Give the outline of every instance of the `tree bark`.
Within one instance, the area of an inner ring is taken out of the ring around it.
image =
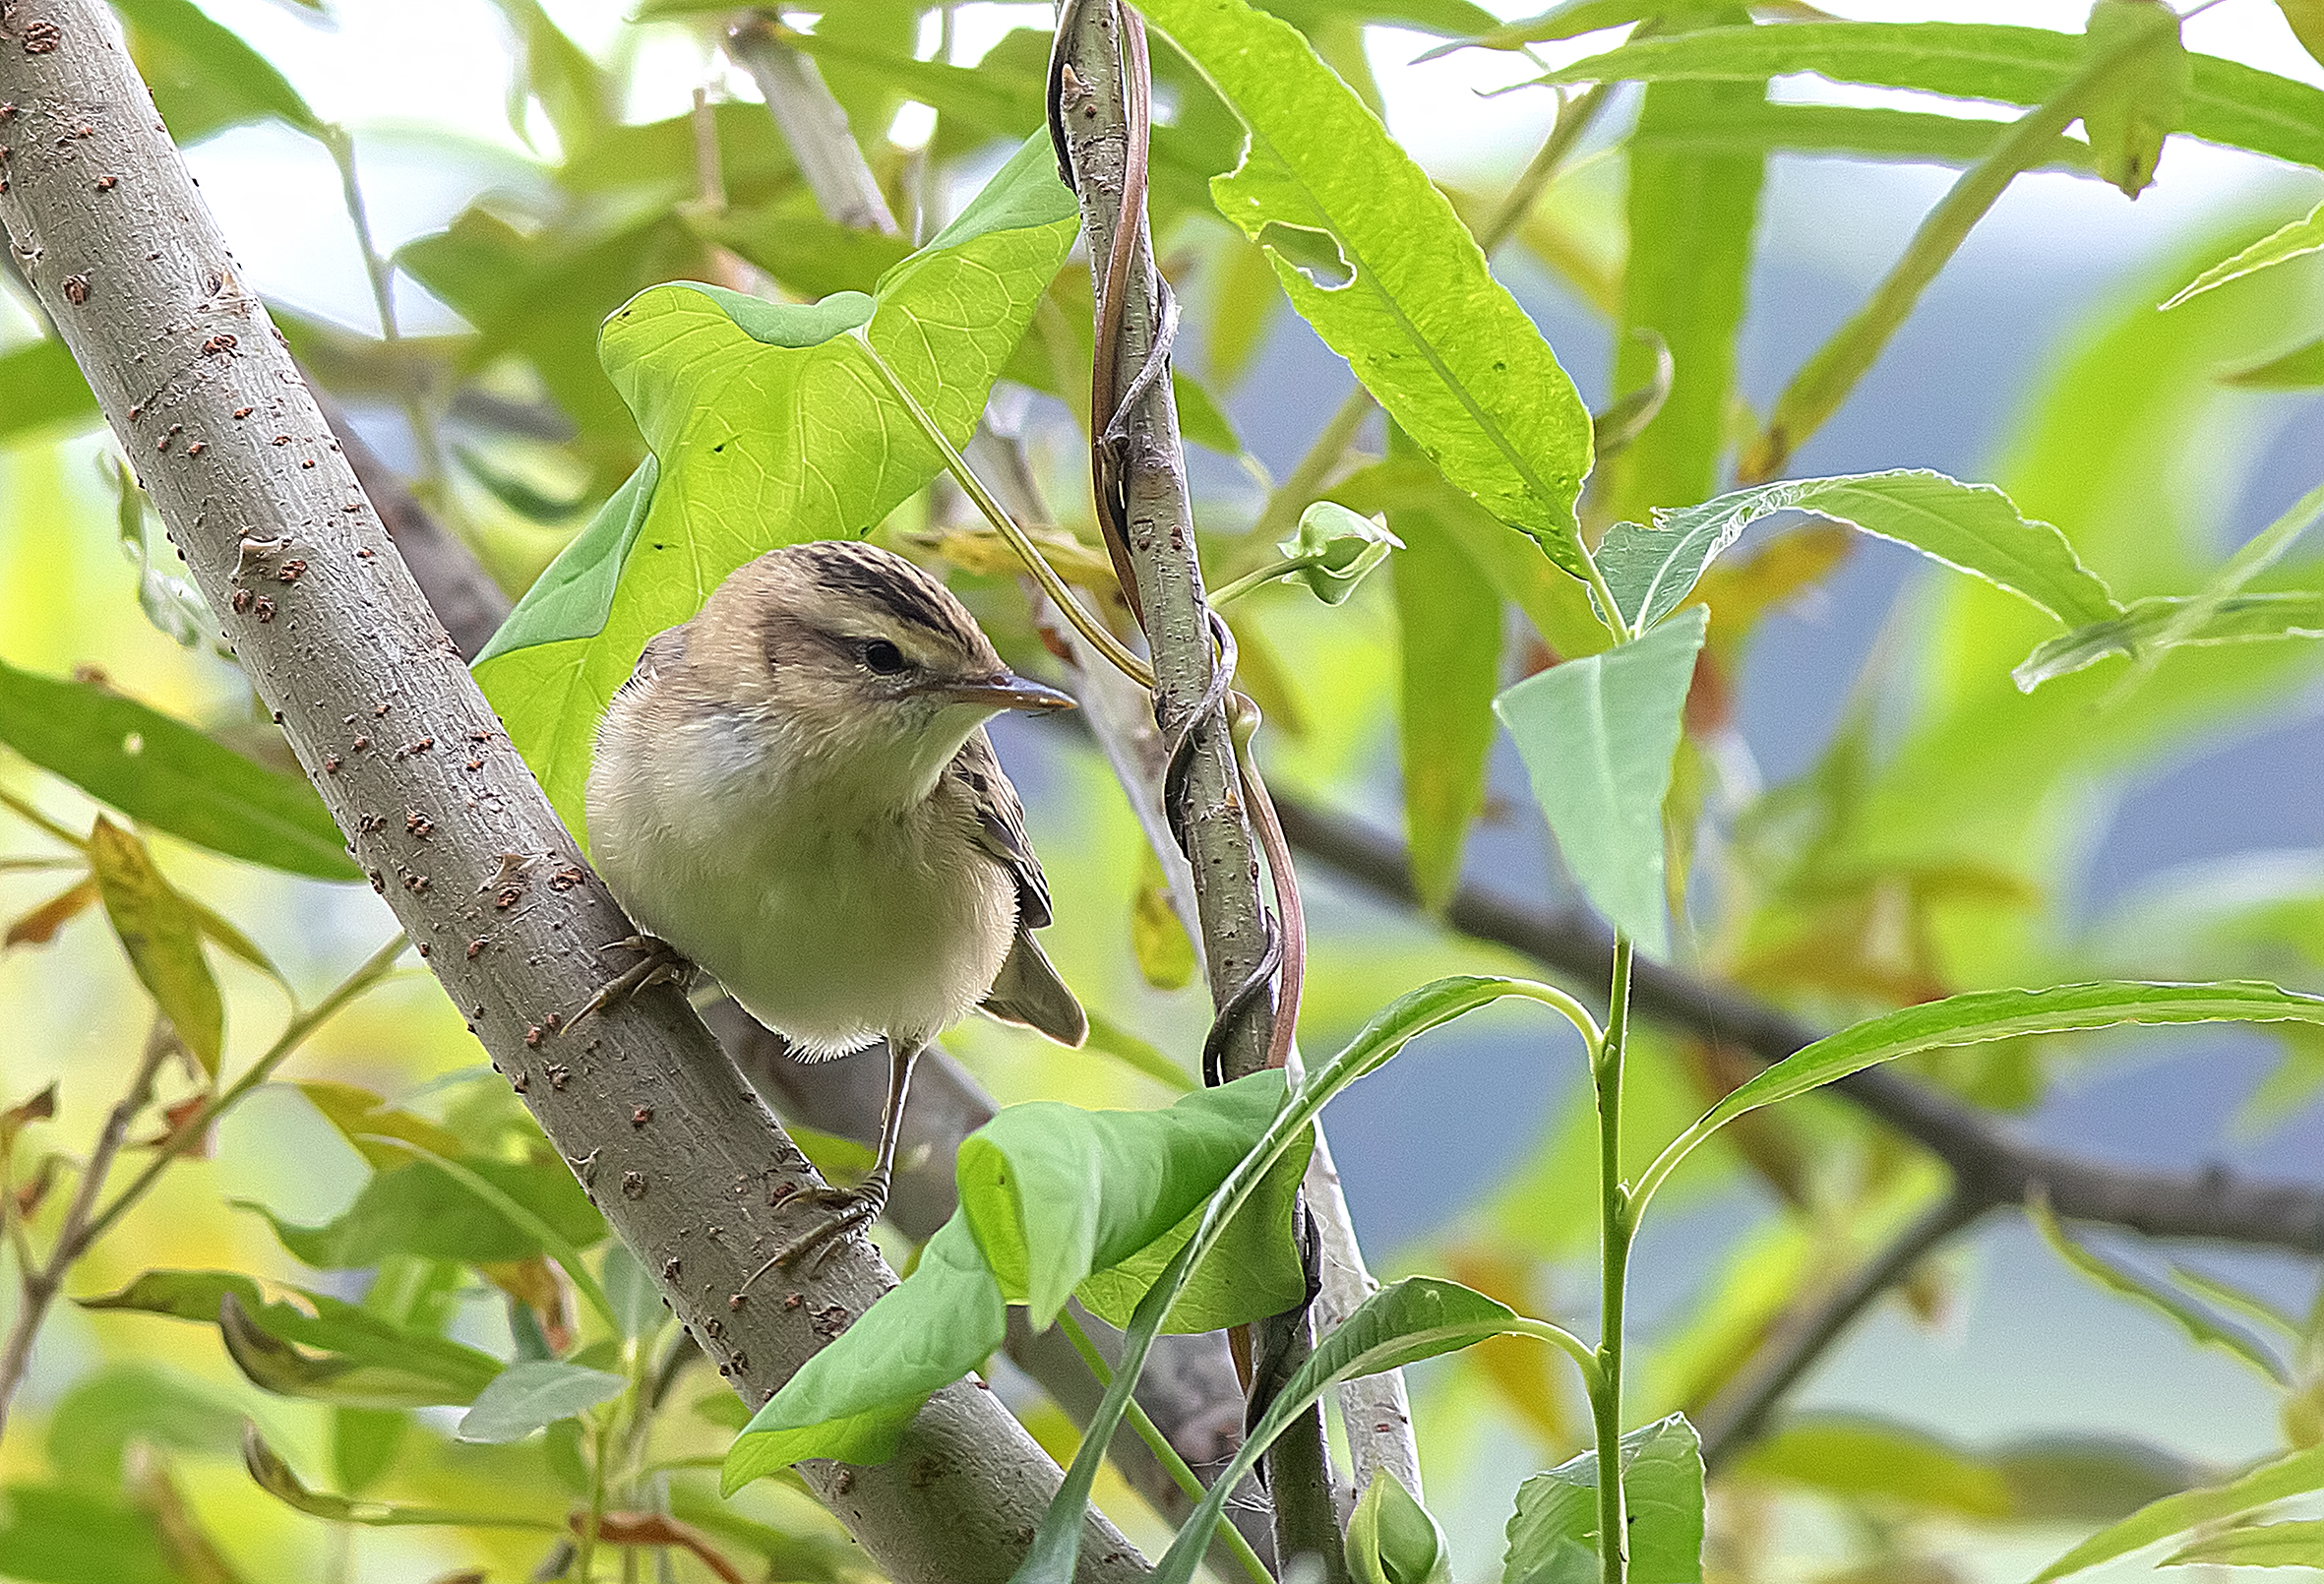
[[[805,1278],[775,1277],[744,1296],[744,1280],[810,1218],[767,1202],[814,1174],[676,992],[660,990],[563,1036],[558,1025],[608,973],[595,948],[631,928],[585,868],[432,614],[257,299],[250,293],[128,58],[115,19],[98,0],[19,0],[0,25],[0,139],[10,144],[0,223],[248,673],[373,881],[490,1053],[720,1372],[755,1406],[894,1280],[870,1249],[852,1243]],[[910,1428],[898,1458],[879,1468],[803,1465],[809,1484],[892,1577],[935,1584],[1007,1579],[1059,1482],[1058,1470],[989,1393],[966,1381],[938,1394]],[[1129,1580],[1147,1568],[1120,1535],[1093,1513],[1082,1544],[1084,1580]]]

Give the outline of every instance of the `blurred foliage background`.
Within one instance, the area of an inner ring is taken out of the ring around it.
[[[116,1],[156,99],[296,353],[360,433],[511,592],[521,590],[640,458],[642,443],[593,355],[598,322],[645,284],[694,277],[801,300],[867,284],[941,222],[1040,120],[1047,7],[863,0],[786,19],[843,106],[905,235],[843,228],[821,213],[712,8],[680,1]],[[506,1360],[551,1347],[651,1386],[658,1309],[610,1326],[576,1304],[533,1232],[443,1216],[424,1164],[374,1135],[496,1169],[618,1299],[633,1276],[430,978],[406,966],[312,1033],[82,1259],[52,1315],[0,1446],[0,1575],[46,1582],[534,1575],[589,1483],[582,1419],[504,1446],[454,1441],[463,1348]],[[1677,960],[1827,1024],[1957,990],[2101,975],[2324,979],[2324,840],[2313,648],[2282,643],[2182,651],[2124,691],[2120,661],[2021,694],[2007,673],[2048,631],[2022,604],[1828,525],[1798,521],[1748,541],[1704,586],[1715,615],[1680,772],[1691,909]],[[2315,261],[2271,270],[2162,315],[2156,305],[2205,266],[2305,210],[2316,182],[2261,155],[2175,139],[2135,211],[2073,152],[2015,184],[1794,472],[1927,465],[2000,483],[2127,597],[2184,591],[2314,480],[2324,443]],[[2084,1280],[2014,1221],[1928,1261],[1808,1378],[1784,1429],[1723,1471],[1706,1563],[1718,1578],[2010,1578],[2149,1497],[2317,1433],[2315,1359],[2279,1384]],[[1989,102],[1787,78],[1772,98],[1714,83],[1622,89],[1495,259],[1598,408],[1651,379],[1650,323],[1681,356],[1671,402],[1595,486],[1595,524],[1711,494],[1792,371],[1854,308],[2002,111]],[[1272,588],[1236,607],[1245,685],[1266,710],[1269,777],[1288,794],[1407,830],[1439,895],[1460,873],[1544,907],[1573,900],[1505,746],[1492,753],[1477,811],[1416,788],[1469,717],[1435,707],[1428,635],[1498,635],[1498,681],[1550,662],[1560,626],[1521,567],[1446,580],[1399,560],[1337,608]],[[1330,1114],[1341,1171],[1376,1268],[1437,1270],[1547,1315],[1589,1318],[1593,1143],[1581,1075],[1521,1017],[1483,1014],[1357,1089]],[[0,662],[120,691],[267,762],[287,761],[122,476],[110,437],[27,293],[0,292]],[[1784,1314],[1870,1251],[1937,1189],[1930,1162],[1834,1101],[1760,1116],[1689,1165],[1636,1265],[1640,1420],[1713,1396]],[[1179,387],[1213,582],[1259,565],[1310,491],[1381,454],[1377,423],[1302,468],[1352,381],[1287,310],[1263,257],[1212,212],[1204,179],[1235,162],[1234,121],[1164,46],[1153,200],[1159,249],[1187,309]],[[2098,1157],[2318,1176],[2324,1049],[2298,1031],[2035,1040],[1917,1060],[1919,1076]],[[146,1048],[153,1008],[90,892],[42,913],[83,862],[21,811],[0,814],[0,1089],[15,1258],[53,1234],[74,1173]],[[1057,897],[1052,955],[1106,1021],[1185,1066],[1207,1018],[1136,824],[1098,753],[1068,733],[997,727]],[[1614,43],[1605,32],[1417,61],[1501,19],[1456,0],[1281,0],[1471,215],[1491,210],[1552,120],[1547,90],[1480,96]],[[394,923],[364,887],[291,878],[149,830],[158,871],[248,939],[210,935],[229,1078],[388,938]],[[1545,1352],[1497,1342],[1418,1371],[1414,1386],[1431,1492],[1466,1579],[1492,1576],[1511,1489],[1586,1440],[1586,1409]],[[845,1535],[797,1491],[772,1481],[722,1506],[705,1469],[736,1421],[714,1378],[695,1371],[616,1466],[634,1490],[753,1578],[853,1577]],[[1328,1050],[1395,989],[1514,959],[1309,867],[1316,939],[1303,1039]],[[1095,545],[1074,412],[1086,404],[1088,282],[1077,265],[1061,274],[1003,390],[1064,529]],[[1147,1107],[1175,1090],[1131,1063],[974,1023],[946,1042],[996,1097]],[[884,541],[942,566],[1010,652],[1036,650],[1018,581],[941,484],[882,526]],[[260,1389],[286,1286],[398,1339],[397,1378]],[[1633,1049],[1631,1127],[1659,1144],[1733,1081],[1704,1045],[1648,1028]],[[254,1485],[240,1451],[246,1417],[310,1487],[516,1525],[371,1527],[305,1514]],[[2309,84],[2324,78],[2267,0],[2226,0],[2187,25],[2188,44]],[[2166,1253],[2296,1317],[2311,1308],[2313,1261],[2199,1249]],[[201,1068],[166,1053],[116,1181],[211,1088]],[[80,836],[99,810],[62,781],[0,753],[0,791]],[[133,1286],[153,1270],[247,1272],[254,1336],[220,1337],[215,1287]],[[2079,31],[2078,7],[1868,7],[1880,22],[2004,20]],[[697,1551],[610,1545],[600,1569],[710,1577]],[[1053,1448],[1073,1444],[1065,1416],[1004,1369],[1002,1386]],[[1135,1539],[1162,1532],[1119,1483],[1100,1494]],[[2296,549],[2259,586],[2312,587],[2319,569]]]

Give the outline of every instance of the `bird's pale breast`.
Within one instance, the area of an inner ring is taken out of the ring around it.
[[[1014,934],[1016,903],[1013,882],[976,843],[974,810],[944,780],[930,803],[899,810],[884,807],[750,747],[750,739],[714,717],[675,728],[694,736],[683,744],[623,717],[616,706],[600,739],[586,803],[594,863],[631,918],[711,973],[746,1009],[811,1057],[843,1054],[883,1035],[926,1039],[966,1015],[988,992]]]

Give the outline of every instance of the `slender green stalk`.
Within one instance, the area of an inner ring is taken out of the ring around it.
[[[1291,577],[1311,567],[1322,565],[1326,558],[1318,554],[1289,558],[1257,569],[1208,593],[1205,600],[1211,607],[1216,608],[1235,601],[1262,586]]]
[[[1119,670],[1149,691],[1154,687],[1153,673],[1143,660],[1127,649],[1100,621],[1085,610],[1065,580],[1047,561],[1033,541],[983,481],[859,329],[851,335],[877,373],[944,458],[947,468],[983,515],[1019,557],[1029,573],[1069,623]]]
[[[592,1584],[593,1565],[606,1505],[607,1490],[607,1465],[610,1459],[613,1416],[607,1413],[592,1419],[593,1442],[588,1505],[578,1539],[573,1577],[581,1584]]]
[[[1521,1316],[1510,1328],[1512,1334],[1520,1334],[1551,1342],[1568,1355],[1579,1369],[1585,1387],[1594,1397],[1598,1389],[1600,1371],[1597,1353],[1578,1337],[1554,1323]]]
[[[1206,1493],[1203,1485],[1147,1413],[1131,1398],[1127,1411],[1131,1424],[1180,1489],[1193,1501],[1199,1502]],[[1115,1374],[1069,1308],[1059,1312],[1059,1325],[1102,1386],[1111,1386]],[[1273,1576],[1245,1538],[1230,1521],[1221,1518],[1216,1533],[1238,1558],[1254,1584],[1274,1584]]]
[[[87,840],[50,818],[29,802],[0,787],[0,807],[6,808],[55,839],[79,850],[86,850]]]
[[[214,1121],[260,1085],[323,1024],[385,978],[409,943],[400,933],[369,957],[314,1006],[291,1016],[273,1045],[230,1086],[214,1096],[157,1146],[144,1170],[93,1218],[83,1237],[84,1247],[92,1245],[152,1188],[168,1167],[205,1135]]]
[[[1623,1330],[1627,1262],[1634,1226],[1627,1191],[1621,1180],[1621,1106],[1633,945],[1627,936],[1617,933],[1608,1024],[1594,1069],[1600,1138],[1602,1318],[1597,1376],[1591,1396],[1598,1462],[1599,1527],[1603,1584],[1625,1584],[1628,1561],[1627,1529],[1621,1453]]]
[[[1376,405],[1370,392],[1359,384],[1346,397],[1283,483],[1272,492],[1249,535],[1254,540],[1270,540],[1287,532],[1308,504],[1321,490]]]

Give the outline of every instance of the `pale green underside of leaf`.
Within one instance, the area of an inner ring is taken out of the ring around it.
[[[550,1359],[513,1363],[488,1384],[462,1418],[455,1435],[461,1441],[503,1443],[517,1440],[556,1421],[570,1417],[617,1395],[628,1384],[623,1376]]]
[[[2288,1497],[2324,1488],[2324,1447],[2292,1454],[2253,1469],[2222,1486],[2180,1493],[2161,1498],[2081,1543],[2038,1573],[2030,1584],[2045,1584],[2126,1554],[2204,1523],[2228,1518]]]
[[[2050,30],[1993,25],[1935,23],[1804,22],[1775,27],[1724,28],[1629,43],[1545,75],[1543,83],[1687,78],[1748,81],[1812,72],[1832,80],[2031,106],[2048,100],[2085,65],[2083,37]],[[2191,57],[2192,79],[2176,130],[2202,140],[2312,166],[2324,166],[2324,90],[2233,62],[2196,53]]]
[[[1662,813],[1682,727],[1682,713],[1708,622],[1708,612],[1697,605],[1631,643],[1551,667],[1502,693],[1494,707],[1515,742],[1569,872],[1594,906],[1651,956],[1661,958],[1668,950]]]
[[[949,228],[883,278],[872,296],[848,292],[810,306],[777,305],[691,282],[649,287],[606,323],[599,358],[640,423],[659,468],[633,478],[549,571],[476,666],[478,679],[571,830],[582,832],[581,798],[597,720],[651,637],[690,618],[734,569],[780,544],[862,536],[935,474],[943,460],[872,368],[852,336],[862,334],[955,444],[962,445],[1078,227],[1072,196],[1057,181],[1045,137],[1029,141]]]
[[[2161,305],[2167,311],[2200,294],[2244,275],[2303,256],[2324,250],[2324,204],[2302,218],[2288,224],[2207,270]]]
[[[2009,131],[2008,123],[1928,112],[1868,107],[1745,100],[1722,107],[1719,114],[1694,121],[1671,116],[1631,134],[1632,148],[1657,152],[1719,153],[1779,152],[1829,154],[1962,167],[1981,161]],[[2087,142],[2060,136],[2031,168],[2096,176],[2094,158]]]
[[[1267,250],[1292,304],[1451,480],[1474,495],[1501,520],[1531,533],[1561,566],[1584,575],[1573,505],[1592,458],[1589,414],[1537,328],[1491,273],[1483,254],[1444,197],[1361,101],[1289,27],[1235,0],[1161,0],[1143,8],[1237,111],[1250,133],[1243,165],[1212,183],[1218,210]],[[1327,256],[1333,246],[1352,276],[1344,285],[1320,285],[1285,255],[1269,225],[1297,228]]]
[[[2240,1527],[2204,1538],[2165,1558],[2161,1565],[2170,1566],[2203,1563],[2224,1566],[2290,1566],[2324,1570],[2324,1520],[2296,1520]]]
[[[1674,1415],[1621,1437],[1624,1502],[1630,1521],[1630,1579],[1633,1584],[1698,1584],[1704,1504],[1703,1468],[1697,1435],[1683,1416]],[[1597,1456],[1593,1450],[1524,1482],[1509,1526],[1501,1584],[1590,1584],[1599,1577]]]
[[[1641,609],[1652,624],[1683,601],[1704,569],[1753,521],[1782,511],[1806,511],[1911,547],[1935,560],[2015,592],[2071,626],[2116,619],[2122,609],[2054,526],[2022,518],[2005,495],[1988,485],[1966,484],[1926,469],[1781,482],[1740,490],[1684,510],[1655,513],[1655,528],[1622,522],[1610,530],[1599,552],[1600,567],[1626,618],[1635,622]]]
[[[2043,683],[2080,671],[2113,654],[2131,654],[2172,629],[2195,602],[2191,596],[2167,596],[2132,601],[2119,617],[2081,627],[2044,642],[2011,672],[2020,690],[2028,693]],[[2188,646],[2324,638],[2324,592],[2289,591],[2238,594],[2216,603],[2198,626],[2177,636],[2175,643]]]
[[[2255,389],[2308,389],[2324,385],[2324,338],[2318,338],[2271,359],[2220,376],[2220,383]]]

